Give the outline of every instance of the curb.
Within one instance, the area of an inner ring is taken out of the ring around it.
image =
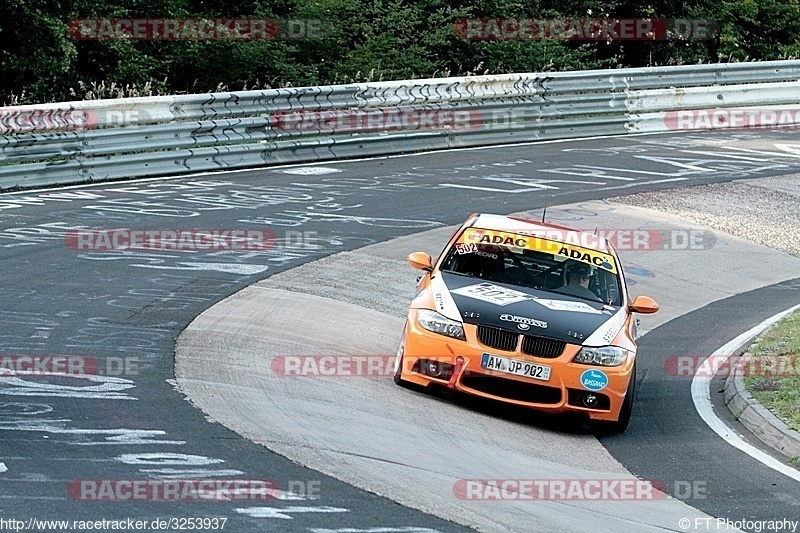
[[[788,458],[800,457],[800,432],[794,430],[778,418],[751,396],[744,386],[743,376],[733,373],[726,378],[724,390],[724,401],[735,418],[760,440],[765,444]],[[741,356],[750,355],[746,353]]]

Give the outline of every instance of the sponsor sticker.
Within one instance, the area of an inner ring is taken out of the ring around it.
[[[437,309],[442,310],[444,309],[444,302],[442,293],[438,292],[437,291],[434,295],[434,301],[435,299]]]
[[[604,389],[608,384],[608,377],[604,372],[594,369],[590,369],[583,372],[580,378],[581,384],[588,390],[596,392]]]
[[[616,267],[610,255],[587,249],[573,246],[563,245],[556,254],[562,257],[579,261],[611,272],[616,274]]]
[[[504,306],[526,300],[532,299],[532,297],[522,292],[500,286],[490,283],[481,283],[456,289],[451,291],[452,294],[456,294],[483,301],[500,306]]]
[[[596,309],[588,304],[581,302],[537,298],[533,298],[535,302],[548,308],[549,309],[559,311],[569,311],[596,314],[602,314],[602,311]]]
[[[579,261],[610,272],[616,274],[617,268],[613,256],[607,253],[579,246],[551,240],[539,236],[527,235],[480,229],[468,229],[459,238],[458,244],[493,245],[502,246],[514,249],[524,249],[548,253],[561,258]]]
[[[548,327],[548,323],[544,321],[534,319],[525,317],[507,314],[503,314],[499,316],[501,321],[506,321],[516,323],[518,328],[522,330],[528,330],[530,326],[533,326],[544,329]]]

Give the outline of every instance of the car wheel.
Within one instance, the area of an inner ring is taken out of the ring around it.
[[[636,363],[634,362],[630,380],[626,391],[626,395],[620,410],[619,419],[614,422],[599,422],[597,426],[601,433],[614,434],[623,433],[628,427],[632,413],[635,396],[636,378]]]

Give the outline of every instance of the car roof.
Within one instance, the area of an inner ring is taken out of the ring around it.
[[[530,234],[550,240],[563,242],[602,252],[609,252],[613,249],[606,239],[594,233],[555,224],[540,222],[533,219],[514,216],[507,216],[492,214],[475,214],[470,226],[484,229],[524,234]]]

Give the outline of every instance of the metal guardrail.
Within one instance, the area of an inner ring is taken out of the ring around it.
[[[0,108],[0,190],[225,169],[402,153],[415,151],[575,137],[735,126],[734,120],[753,120],[745,108],[758,107],[760,113],[780,115],[781,124],[800,122],[800,60],[554,73],[542,73],[419,80],[270,90],[73,102]],[[697,110],[726,110],[739,110],[739,114],[714,115],[715,123]]]

